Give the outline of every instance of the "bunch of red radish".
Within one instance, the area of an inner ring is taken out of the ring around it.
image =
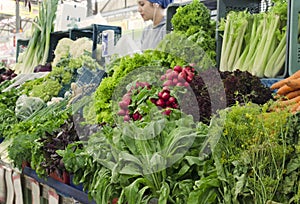
[[[188,87],[189,85],[189,83],[191,83],[194,77],[195,73],[195,69],[191,66],[186,66],[182,67],[182,66],[177,65],[172,69],[168,69],[165,74],[161,76],[161,80],[164,81],[163,86],[183,86]]]
[[[120,116],[124,116],[124,121],[128,121],[132,118],[134,121],[143,119],[142,118],[142,115],[137,111],[136,111],[132,114],[130,114],[128,107],[131,103],[132,102],[131,97],[132,93],[134,89],[145,88],[150,89],[151,87],[149,83],[145,82],[136,82],[136,85],[131,88],[129,92],[128,92],[122,97],[122,101],[119,102],[120,111],[119,109],[118,114]]]
[[[176,98],[170,95],[170,91],[168,87],[163,87],[163,90],[158,93],[158,99],[156,98],[152,98],[150,99],[152,103],[153,103],[157,106],[163,109],[165,109],[163,112],[163,114],[168,115],[170,115],[172,111],[172,109],[178,109],[179,107],[178,103]]]
[[[195,69],[191,66],[186,66],[182,67],[177,65],[172,69],[168,69],[165,74],[161,76],[161,80],[164,81],[162,91],[160,91],[156,97],[149,96],[151,102],[162,109],[163,109],[163,114],[168,115],[172,114],[172,109],[179,109],[179,105],[177,99],[171,95],[170,91],[170,87],[177,86],[188,87],[192,81],[194,77],[195,73]],[[132,94],[134,89],[146,88],[149,89],[152,87],[146,82],[136,82],[136,85],[128,92],[124,95],[119,103],[120,111],[119,109],[118,115],[124,117],[124,121],[128,121],[132,119],[135,121],[137,120],[141,120],[143,116],[137,111],[133,112],[135,113],[130,113],[128,108],[132,101]]]

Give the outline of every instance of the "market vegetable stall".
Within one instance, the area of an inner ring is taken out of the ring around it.
[[[264,85],[259,75],[252,74],[244,70],[230,70],[216,69],[214,34],[211,30],[216,24],[211,21],[209,11],[201,2],[194,0],[190,4],[179,8],[173,16],[174,31],[166,36],[157,49],[121,57],[113,55],[110,62],[105,68],[105,76],[102,68],[88,51],[79,56],[62,54],[52,67],[52,71],[44,77],[27,81],[14,89],[2,93],[0,110],[4,111],[1,136],[5,139],[0,145],[4,149],[0,156],[25,175],[56,189],[61,195],[65,194],[75,200],[80,195],[90,200],[78,200],[84,203],[188,203],[299,203],[300,164],[299,159],[299,146],[300,124],[298,106],[294,110],[284,105],[278,109],[274,108],[281,103],[297,102],[298,87],[296,82],[298,73],[284,79],[279,79],[270,87]],[[200,16],[197,23],[203,23],[199,27],[180,22]],[[0,85],[2,91],[13,82],[7,81]],[[17,103],[19,99],[28,100],[36,103]],[[82,187],[81,191],[72,186],[71,183]],[[293,87],[289,92],[285,86]],[[240,12],[248,16],[253,14]],[[9,114],[4,110],[9,109]]]

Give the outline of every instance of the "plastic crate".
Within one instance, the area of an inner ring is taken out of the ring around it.
[[[18,60],[19,54],[23,52],[26,47],[27,47],[29,43],[29,39],[18,39],[17,42],[16,57],[16,62],[18,62]]]
[[[88,38],[92,40],[93,38],[93,27],[91,26],[84,28],[75,28],[71,29],[69,35],[70,35],[70,39],[75,40],[77,40],[79,38],[84,37]]]
[[[55,32],[52,32],[50,35],[50,43],[49,52],[47,60],[47,62],[52,62],[55,56],[54,53],[55,50],[59,40],[61,40],[63,38],[69,38],[70,34],[69,35],[69,31],[59,31]]]
[[[117,41],[121,38],[122,32],[122,31],[121,27],[117,26],[104,25],[94,24],[92,25],[93,29],[93,39],[92,55],[94,59],[97,59],[97,45],[102,43],[102,35],[103,31],[108,30],[113,30],[114,32],[114,45],[116,45]],[[100,64],[102,64],[101,61]]]
[[[288,11],[288,38],[287,45],[288,51],[287,58],[288,56],[287,62],[288,74],[291,75],[293,74],[300,69],[300,43],[299,39],[300,35],[298,28],[300,21],[299,12],[300,14],[300,1],[298,0],[289,0]]]
[[[167,7],[166,20],[166,29],[167,33],[173,31],[173,27],[171,21],[171,20],[173,16],[176,12],[177,10],[180,6],[184,6],[192,2],[185,2],[183,3],[175,3],[169,4],[168,9]],[[202,2],[208,9],[212,11],[211,14],[212,18],[216,16],[215,15],[213,11],[217,9],[217,0],[202,0],[199,2]]]

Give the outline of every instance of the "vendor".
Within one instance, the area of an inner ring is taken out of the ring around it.
[[[151,20],[152,22],[151,24],[144,28],[141,39],[141,50],[152,49],[156,48],[159,42],[163,39],[166,34],[166,25],[165,10],[168,6],[169,4],[173,2],[173,0],[138,0],[138,11],[145,22]]]

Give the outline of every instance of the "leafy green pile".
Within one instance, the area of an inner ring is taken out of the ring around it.
[[[63,101],[59,103],[55,103],[40,110],[36,112],[29,117],[25,120],[11,125],[9,130],[4,132],[4,136],[8,139],[12,140],[12,142],[8,149],[8,153],[9,157],[13,162],[16,167],[21,168],[22,162],[26,161],[30,163],[33,159],[35,161],[36,158],[33,158],[33,150],[36,145],[35,141],[46,134],[46,132],[52,132],[59,128],[65,121],[69,117],[70,109],[66,109],[67,101]]]
[[[59,96],[63,97],[65,92],[69,90],[71,82],[75,81],[78,74],[77,71],[80,68],[84,66],[94,71],[98,67],[100,67],[97,62],[88,55],[82,55],[77,58],[66,57],[61,59],[61,60],[52,70],[48,75],[42,78],[37,79],[28,81],[21,87],[22,93],[26,94],[26,95],[34,97],[38,97],[45,101],[45,102],[50,101],[52,97]]]
[[[0,132],[0,138],[5,136],[5,131],[10,131],[12,126],[16,123],[18,122],[18,120],[15,114],[15,110],[16,102],[20,94],[19,90],[15,89],[10,89],[10,90],[6,92],[2,92],[5,88],[9,86],[11,84],[10,80],[5,82],[1,83],[0,88]]]
[[[171,53],[174,55],[182,58],[188,62],[193,63],[197,63],[201,67],[207,68],[211,66],[215,65],[216,49],[215,34],[215,30],[216,26],[215,21],[211,20],[210,10],[201,2],[196,0],[193,0],[192,2],[184,6],[180,6],[176,11],[171,20],[174,29],[172,33],[167,34],[165,38],[159,46],[160,50],[166,52]],[[207,61],[211,62],[207,66]]]
[[[158,112],[153,112],[153,115],[145,122],[134,123],[134,122],[123,123],[114,128],[108,126],[104,126],[103,130],[91,136],[86,146],[82,149],[76,147],[76,144],[69,145],[65,151],[58,151],[62,156],[66,167],[69,171],[74,173],[74,181],[78,183],[83,183],[84,188],[97,203],[107,203],[117,197],[120,203],[147,203],[151,200],[156,200],[160,203],[186,203],[193,186],[194,180],[199,179],[197,163],[201,165],[201,160],[198,156],[199,151],[206,137],[207,130],[207,126],[203,124],[195,124],[191,116],[183,116],[180,118],[169,120]]]
[[[57,154],[57,150],[63,150],[70,144],[74,142],[79,141],[79,137],[77,134],[76,125],[74,122],[73,117],[74,116],[70,115],[59,128],[51,132],[45,132],[39,139],[35,141],[35,146],[32,152],[32,157],[31,168],[35,169],[37,174],[41,177],[55,173],[60,177],[61,177],[66,170],[62,161],[62,157]]]
[[[219,180],[218,185],[214,186],[214,190],[220,192],[211,203],[216,203],[220,200],[225,203],[269,203],[273,202],[280,203],[299,203],[299,172],[300,168],[299,157],[299,115],[292,115],[287,112],[268,112],[268,105],[260,106],[251,102],[243,106],[237,105],[225,110],[219,111],[219,118],[214,118],[211,124],[216,124],[211,126],[210,132],[219,133],[210,136],[209,143],[212,154],[212,158],[217,174],[212,174],[207,177],[201,178],[197,183],[201,183],[209,178]],[[198,203],[201,203],[202,197],[198,196]]]

